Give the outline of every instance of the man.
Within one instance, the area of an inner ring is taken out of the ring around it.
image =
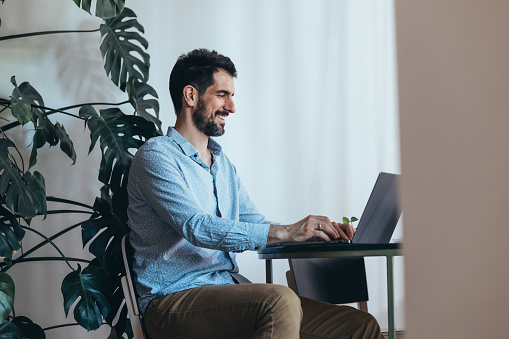
[[[179,57],[170,76],[170,91],[177,117],[174,128],[169,128],[167,136],[152,138],[137,152],[130,170],[128,190],[129,198],[130,240],[134,250],[134,268],[140,306],[146,330],[151,338],[219,338],[224,339],[263,338],[382,338],[378,324],[370,315],[350,307],[332,305],[298,297],[286,286],[264,284],[243,284],[235,259],[235,252],[258,249],[284,241],[302,241],[312,238],[327,240],[339,238],[351,239],[355,230],[349,225],[336,223],[323,216],[309,216],[291,225],[279,225],[265,219],[251,202],[233,166],[212,137],[224,134],[226,117],[237,111],[233,101],[236,70],[230,59],[213,51],[199,49]]]

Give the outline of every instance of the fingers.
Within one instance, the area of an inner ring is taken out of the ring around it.
[[[348,240],[352,240],[353,236],[355,232],[354,228],[350,224],[336,223],[334,222],[333,224],[336,228],[342,239]]]
[[[342,224],[334,222],[333,223],[333,224],[340,238],[348,240],[348,236],[345,232],[341,227]]]
[[[320,239],[327,241],[338,238],[339,234],[336,229],[332,224],[329,218],[322,216],[318,216],[310,215],[305,218],[299,222],[302,236],[303,236],[307,239],[315,238]]]
[[[341,238],[347,240],[352,240],[355,230],[352,225],[348,224],[339,223],[330,221],[329,218],[322,216],[308,216],[309,220],[307,220],[311,225],[313,222],[317,222],[315,236],[316,237],[326,240],[336,239]]]
[[[318,234],[319,237],[325,240],[337,239],[340,235],[336,228],[333,224],[328,217],[322,216],[315,216],[318,222],[317,228]],[[324,238],[323,235],[327,235]]]
[[[355,233],[355,228],[350,224],[345,225],[347,226],[347,234],[349,238],[349,240],[352,240]]]
[[[327,241],[338,238],[339,236],[338,232],[335,229],[332,225],[332,223],[330,227],[327,223],[319,223],[316,228],[315,231],[315,236]]]
[[[313,238],[320,239],[327,241],[340,238],[347,240],[352,240],[354,233],[352,225],[333,222],[328,218],[324,216],[316,216],[310,215],[300,221],[292,225],[288,225],[286,238],[291,241],[305,241]]]

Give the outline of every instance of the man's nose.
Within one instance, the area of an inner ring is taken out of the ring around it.
[[[236,109],[235,104],[233,100],[234,99],[230,97],[227,101],[224,107],[224,109],[228,111],[230,113],[235,113]]]

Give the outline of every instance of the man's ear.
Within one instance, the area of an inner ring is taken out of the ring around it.
[[[198,91],[193,86],[189,85],[188,85],[184,87],[183,92],[183,103],[188,105],[187,106],[193,107],[197,104],[198,100]]]

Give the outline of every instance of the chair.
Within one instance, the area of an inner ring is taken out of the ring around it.
[[[125,298],[131,325],[133,331],[134,339],[148,339],[148,335],[145,335],[137,303],[136,294],[132,279],[133,273],[132,268],[133,250],[128,241],[129,234],[127,234],[122,237],[121,244],[122,253],[126,275],[121,277],[121,282],[124,295]]]
[[[367,301],[369,300],[364,259],[363,257],[354,257],[352,258],[321,258],[289,259],[290,269],[286,274],[288,285],[297,295],[334,304],[357,303],[360,310],[367,312]]]
[[[359,309],[368,313],[367,301],[369,300],[364,258],[362,257],[353,257],[351,258],[321,258],[289,259],[290,269],[286,274],[288,285],[297,295],[334,304],[357,303]],[[396,331],[396,337],[403,339],[404,335],[404,331]],[[385,338],[388,338],[388,332],[382,332]]]

